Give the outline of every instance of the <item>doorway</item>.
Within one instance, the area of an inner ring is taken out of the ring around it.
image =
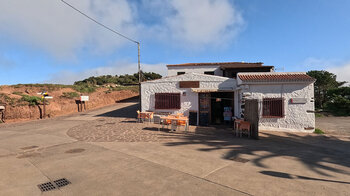
[[[232,115],[233,114],[234,108],[233,109],[234,103],[234,93],[230,92],[212,92],[214,93],[210,93],[211,97],[211,118],[210,120],[211,124],[217,125],[221,125],[225,124],[224,117],[224,112],[226,111],[230,111]]]

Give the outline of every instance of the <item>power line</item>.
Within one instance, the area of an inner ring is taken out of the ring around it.
[[[89,16],[83,12],[76,8],[72,5],[63,0],[61,0],[62,2],[70,7],[82,15],[86,17],[97,24],[118,35],[133,42],[137,44],[139,44],[139,42],[132,39],[124,35],[101,23],[95,19]]]
[[[63,0],[60,1],[62,2],[76,11],[90,20],[101,26],[110,31],[128,40],[137,44],[138,50],[138,67],[139,85],[139,92],[141,92],[141,84],[142,80],[141,73],[140,56],[140,42],[137,41],[132,39],[105,25],[93,18],[76,8],[70,4]],[[141,110],[141,96],[139,96],[140,108]]]

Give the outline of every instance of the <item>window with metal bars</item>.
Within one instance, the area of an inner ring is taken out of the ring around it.
[[[181,108],[180,103],[180,93],[156,93],[155,96],[155,109],[179,109]]]
[[[280,118],[284,117],[284,99],[282,98],[264,98],[263,101],[263,107],[262,116],[268,118]]]

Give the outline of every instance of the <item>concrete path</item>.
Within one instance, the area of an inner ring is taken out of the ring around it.
[[[348,138],[263,132],[259,141],[233,137],[230,131],[191,127],[190,133],[171,133],[160,131],[152,124],[138,124],[132,119],[136,110],[135,102],[121,103],[90,112],[47,120],[0,126],[0,195],[191,195],[349,195],[350,185],[350,149]],[[61,178],[67,178],[72,184],[54,190],[42,193],[36,185]]]

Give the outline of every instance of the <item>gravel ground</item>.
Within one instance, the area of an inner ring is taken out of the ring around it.
[[[178,131],[170,133],[168,129],[161,129],[159,132],[158,129],[159,125],[151,123],[146,122],[142,123],[138,123],[134,118],[109,118],[107,117],[85,123],[81,125],[72,128],[66,133],[70,136],[80,141],[97,142],[111,142],[115,141],[120,142],[161,142],[170,141],[174,138],[186,134],[190,134],[183,131],[184,129],[183,127],[179,127]]]
[[[322,130],[327,134],[340,135],[345,135],[350,136],[350,117],[317,117],[316,120],[316,128],[318,128]]]

